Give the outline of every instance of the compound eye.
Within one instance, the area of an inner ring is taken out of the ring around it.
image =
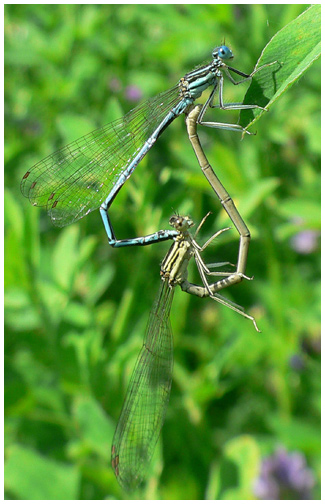
[[[221,47],[217,47],[213,52],[213,57],[215,58],[219,58],[222,60],[226,60],[231,59],[233,58],[233,54],[231,50],[226,46],[219,46]]]

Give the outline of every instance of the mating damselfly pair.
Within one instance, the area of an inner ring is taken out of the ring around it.
[[[250,237],[248,229],[241,218],[233,202],[215,174],[203,151],[196,132],[196,119],[201,107],[195,105],[188,115],[186,120],[189,137],[201,166],[211,185],[240,234],[240,243],[236,272],[212,271],[212,268],[230,266],[229,261],[207,265],[200,255],[214,239],[229,228],[218,230],[202,247],[197,243],[196,238],[198,233],[209,214],[202,219],[193,237],[189,231],[194,222],[188,217],[175,215],[170,218],[170,224],[177,232],[173,243],[163,261],[160,270],[161,284],[157,297],[150,314],[143,345],[131,377],[126,396],[112,442],[112,467],[119,482],[126,491],[132,492],[144,479],[164,421],[172,384],[173,350],[172,332],[169,318],[175,286],[179,285],[183,291],[202,298],[208,297],[230,308],[252,321],[257,331],[259,331],[253,316],[249,315],[239,306],[218,294],[222,289],[239,282],[244,278],[251,279],[244,274]],[[187,277],[189,260],[194,257],[203,286],[194,284],[188,281]],[[212,276],[224,277],[211,284],[207,279]]]
[[[222,288],[239,282],[244,278],[250,237],[249,231],[231,199],[205,157],[197,135],[197,125],[246,133],[245,129],[237,124],[203,121],[208,107],[230,110],[255,109],[266,110],[262,106],[237,103],[225,104],[223,97],[224,76],[236,85],[250,78],[257,72],[271,63],[256,69],[250,74],[246,74],[226,64],[234,56],[227,46],[220,46],[214,49],[211,62],[188,73],[173,88],[145,102],[132,110],[122,118],[79,139],[57,151],[35,165],[24,175],[21,186],[23,194],[36,206],[44,206],[55,225],[61,227],[76,221],[99,207],[110,245],[114,247],[145,245],[174,238],[174,243],[164,261],[161,273],[163,279],[156,308],[152,311],[143,347],[138,359],[113,441],[112,452],[112,465],[119,482],[127,489],[134,489],[143,479],[162,426],[168,401],[171,383],[172,347],[169,317],[173,287],[178,284],[187,292],[202,297],[210,297],[228,306],[253,321],[257,330],[254,318],[246,314],[243,309],[217,294]],[[189,218],[175,217],[171,220],[174,230],[162,230],[147,236],[117,240],[107,212],[113,201],[128,178],[162,133],[182,113],[186,114],[188,135],[202,170],[239,233],[240,239],[237,267],[234,273],[211,272],[200,257],[200,251],[222,231],[217,232],[201,249],[187,230],[193,224]],[[191,285],[186,279],[187,263],[194,255],[204,286]],[[207,88],[212,88],[209,96],[203,105],[193,106],[195,102]],[[207,275],[218,275],[226,277],[213,284],[208,284]],[[231,72],[244,78],[235,82]],[[180,244],[185,244],[186,254],[180,253]],[[171,259],[175,255],[178,259],[175,264]],[[218,104],[213,103],[217,95]]]

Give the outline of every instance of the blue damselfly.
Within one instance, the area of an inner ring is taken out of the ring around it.
[[[128,178],[162,133],[176,117],[184,113],[201,95],[208,88],[212,88],[210,95],[204,104],[197,118],[197,123],[204,126],[242,132],[247,132],[241,125],[202,121],[208,107],[213,107],[230,110],[253,109],[265,109],[257,105],[244,105],[239,103],[225,104],[223,98],[224,75],[235,85],[245,81],[270,63],[255,69],[248,75],[228,65],[227,62],[233,58],[232,50],[223,45],[213,49],[211,62],[188,73],[172,88],[148,100],[128,113],[124,117],[96,130],[60,149],[39,162],[26,172],[21,183],[21,190],[34,206],[45,206],[55,226],[62,227],[72,223],[99,207],[110,246],[117,247],[136,245],[144,245],[173,238],[176,234],[175,230],[163,230],[147,236],[130,239],[117,240],[108,215],[108,211],[114,199]],[[230,72],[243,76],[243,80],[235,81]],[[213,99],[218,93],[218,105],[213,105]]]

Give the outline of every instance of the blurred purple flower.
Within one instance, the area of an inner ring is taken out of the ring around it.
[[[130,86],[127,86],[125,93],[126,98],[130,101],[136,102],[140,100],[141,99],[143,95],[142,92],[137,86],[133,85],[128,85]]]
[[[109,87],[112,92],[116,92],[120,91],[122,87],[121,82],[117,77],[113,77],[110,81],[109,83]]]
[[[291,242],[291,247],[297,252],[301,254],[308,254],[315,251],[318,245],[319,232],[312,230],[305,230],[298,233],[292,237]]]
[[[299,354],[293,354],[290,359],[290,366],[296,371],[302,371],[305,367],[305,365],[303,357]]]
[[[307,467],[305,458],[303,454],[296,452],[289,453],[283,448],[278,448],[274,454],[266,458],[262,461],[260,474],[254,484],[254,492],[256,497],[263,500],[288,500],[292,499],[305,500],[312,500],[312,495],[311,491],[314,486],[315,481],[312,470]]]

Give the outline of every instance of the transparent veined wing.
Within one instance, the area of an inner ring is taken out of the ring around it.
[[[170,394],[172,379],[173,357],[173,347],[172,334],[169,317],[174,290],[167,283],[162,281],[157,300],[150,314],[143,346],[137,360],[128,388],[124,403],[112,442],[112,467],[121,486],[127,491],[133,491],[144,479],[164,421]]]
[[[156,129],[168,113],[180,100],[178,85],[144,102],[121,118],[80,138],[43,159],[26,172],[21,183],[22,192],[34,206],[45,206],[54,224],[60,227],[70,224],[98,208],[105,199],[121,174],[140,150],[145,142]]]

